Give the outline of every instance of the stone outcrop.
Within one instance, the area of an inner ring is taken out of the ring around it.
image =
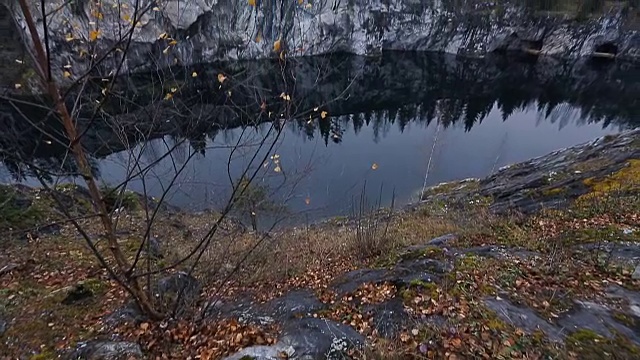
[[[283,51],[289,56],[304,56],[338,52],[346,52],[363,55],[375,55],[387,50],[433,51],[477,57],[496,51],[530,52],[561,57],[576,58],[600,53],[631,61],[640,60],[640,39],[636,3],[628,1],[534,1],[514,0],[480,1],[428,0],[324,0],[320,1],[296,0],[269,1],[265,0],[195,0],[191,1],[171,0],[160,1],[142,0],[139,4],[139,25],[135,27],[124,69],[130,71],[148,70],[171,65],[188,65],[224,59],[253,59],[280,56]],[[77,74],[89,67],[89,59],[83,54],[89,40],[103,52],[123,38],[123,30],[131,27],[136,1],[103,1],[100,9],[87,0],[80,0],[59,8],[56,2],[46,2],[49,14],[51,46],[57,68],[72,63]],[[116,52],[101,65],[101,72],[106,75],[119,64],[119,56]],[[19,29],[26,29],[25,22],[18,13],[16,1],[4,0],[15,15]],[[40,14],[39,1],[32,1],[34,14]]]
[[[503,214],[515,211],[529,214],[545,208],[561,208],[577,198],[605,186],[621,191],[633,186],[638,169],[640,154],[640,130],[631,130],[620,134],[602,137],[587,143],[555,151],[549,154],[520,163],[503,167],[490,176],[481,180],[471,179],[441,184],[427,189],[421,198],[428,203],[443,201],[453,206],[464,206],[470,203],[486,203],[493,212]],[[618,257],[626,257],[620,254],[621,249],[617,249]],[[628,249],[626,253],[633,253],[635,249]],[[603,180],[605,185],[598,185]]]

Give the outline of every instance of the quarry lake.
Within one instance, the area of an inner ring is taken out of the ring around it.
[[[397,206],[419,200],[422,188],[447,181],[490,175],[501,167],[640,125],[640,72],[637,67],[611,62],[594,62],[588,59],[568,62],[547,58],[515,58],[496,55],[483,59],[463,59],[452,56],[408,53],[387,53],[375,58],[339,55],[278,61],[258,61],[198,66],[162,74],[165,80],[170,73],[171,82],[159,81],[158,74],[143,74],[116,81],[122,90],[93,117],[94,109],[79,111],[79,126],[85,130],[83,145],[92,157],[94,171],[107,186],[120,184],[129,174],[144,171],[144,178],[134,177],[126,188],[159,198],[165,192],[168,203],[191,210],[221,209],[229,198],[233,184],[244,176],[254,176],[255,210],[284,218],[286,223],[302,223],[351,214],[363,191],[370,204],[390,205],[392,198]],[[37,185],[33,171],[17,159],[28,159],[41,169],[68,169],[68,176],[48,180],[83,183],[72,175],[74,167],[65,150],[57,121],[40,109],[25,105],[10,106],[4,99],[0,104],[3,132],[0,143],[3,152],[2,181]],[[51,129],[44,135],[19,120],[25,113],[35,125]]]

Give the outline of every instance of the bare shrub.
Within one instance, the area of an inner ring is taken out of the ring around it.
[[[352,245],[359,256],[363,258],[367,258],[379,255],[393,247],[393,243],[388,236],[389,226],[391,222],[393,214],[395,202],[395,192],[393,195],[390,208],[383,208],[381,199],[383,188],[381,186],[378,198],[376,202],[371,204],[367,198],[366,193],[366,182],[359,197],[352,200],[352,217],[355,224],[354,234]]]

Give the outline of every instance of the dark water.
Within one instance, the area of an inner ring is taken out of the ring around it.
[[[142,180],[134,179],[128,188],[158,197],[170,186],[166,200],[175,205],[191,209],[220,208],[229,196],[231,181],[237,181],[247,166],[256,173],[256,183],[282,215],[286,209],[288,222],[306,222],[337,215],[348,215],[352,211],[354,199],[364,191],[369,199],[387,206],[393,197],[398,205],[417,200],[422,187],[445,181],[490,175],[500,167],[640,125],[640,70],[622,64],[581,62],[566,63],[548,59],[515,59],[498,57],[481,60],[458,59],[440,55],[390,54],[374,59],[346,56],[322,57],[298,60],[284,68],[273,62],[242,63],[177,70],[172,75],[180,89],[166,107],[167,84],[156,85],[152,75],[130,78],[122,97],[135,100],[136,107],[114,101],[106,106],[110,120],[120,121],[120,134],[105,125],[107,119],[91,123],[84,146],[92,154],[95,171],[106,184],[118,184],[132,167],[131,155],[139,156],[142,164],[155,164]],[[0,138],[0,146],[6,152],[35,160],[41,168],[74,170],[63,149],[51,139],[19,124],[9,107],[0,105],[0,115],[4,109],[3,127],[14,130],[14,136]],[[34,183],[26,168],[13,158],[5,156],[3,180]],[[269,110],[274,118],[285,114],[279,122],[284,128],[277,140],[265,114]],[[53,120],[30,108],[31,118],[49,124],[52,134],[60,132]],[[216,80],[220,72],[232,79],[222,85]],[[275,145],[271,151],[259,146],[263,139]],[[141,139],[132,128],[149,135],[150,141]],[[242,127],[249,119],[261,124]],[[282,100],[281,93],[290,94],[292,101]]]

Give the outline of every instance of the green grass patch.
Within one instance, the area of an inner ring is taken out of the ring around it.
[[[0,229],[5,230],[24,230],[35,227],[42,222],[45,216],[44,210],[36,203],[31,195],[17,190],[10,186],[0,185]]]

